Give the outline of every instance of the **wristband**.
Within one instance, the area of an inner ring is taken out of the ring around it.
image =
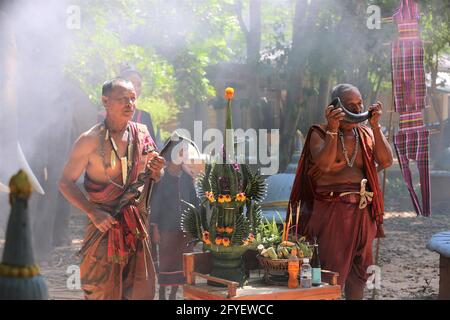
[[[333,136],[333,137],[338,135],[338,132],[333,132],[328,130],[327,129],[326,134],[329,135]]]

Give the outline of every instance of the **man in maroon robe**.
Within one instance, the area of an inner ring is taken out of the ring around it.
[[[155,291],[155,270],[150,251],[151,246],[148,234],[148,214],[144,198],[131,198],[123,204],[122,200],[131,185],[135,183],[139,175],[148,167],[151,173],[150,178],[157,181],[160,179],[165,161],[154,151],[155,146],[145,126],[130,121],[135,110],[136,93],[130,81],[119,78],[106,82],[102,90],[102,101],[106,110],[106,118],[104,122],[97,125],[81,135],[75,143],[59,183],[61,191],[68,201],[87,214],[89,221],[86,230],[85,243],[82,249],[83,254],[80,268],[82,288],[87,299],[153,299]],[[87,194],[87,198],[75,183],[84,171],[85,175],[84,184]],[[98,238],[92,236],[100,233]]]
[[[291,209],[293,216],[292,221],[296,221],[297,206],[300,204],[299,226],[295,226],[290,230],[296,230],[310,240],[317,238],[320,250],[320,257],[322,268],[339,272],[339,284],[344,288],[346,299],[362,299],[366,282],[368,277],[367,268],[373,264],[372,251],[372,243],[375,237],[385,237],[382,226],[384,207],[377,172],[392,165],[393,160],[391,148],[378,123],[382,113],[382,104],[378,102],[367,109],[372,113],[369,122],[371,127],[361,124],[353,124],[345,121],[343,110],[329,106],[326,111],[327,124],[312,126],[307,136],[289,200],[287,219]],[[342,84],[333,88],[332,99],[339,97],[346,108],[353,113],[361,113],[364,108],[361,94],[355,86]]]

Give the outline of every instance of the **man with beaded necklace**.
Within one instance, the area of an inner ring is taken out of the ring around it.
[[[372,263],[372,243],[375,237],[384,237],[383,226],[383,198],[379,184],[377,172],[392,165],[393,159],[391,147],[382,132],[379,122],[383,108],[382,103],[378,102],[369,107],[370,116],[369,121],[370,127],[345,121],[343,108],[327,107],[325,113],[327,124],[312,126],[307,136],[292,189],[288,209],[294,214],[299,211],[299,225],[295,230],[312,241],[316,236],[319,245],[322,268],[339,272],[339,284],[344,288],[346,299],[362,299],[366,282],[368,278],[367,269]],[[332,99],[339,97],[344,107],[352,113],[360,113],[364,111],[363,101],[360,92],[355,86],[348,84],[339,84],[332,90]]]
[[[83,254],[80,267],[82,288],[87,299],[153,299],[155,291],[155,271],[150,251],[150,241],[148,235],[148,215],[145,201],[138,201],[131,199],[123,206],[119,206],[129,186],[136,182],[139,174],[150,169],[150,178],[156,181],[160,180],[165,162],[155,150],[156,147],[145,126],[131,121],[136,108],[136,93],[132,83],[126,79],[117,78],[104,83],[102,90],[102,101],[106,111],[106,119],[81,135],[75,143],[64,169],[59,184],[60,190],[69,202],[87,214],[89,220],[86,229],[85,239],[98,239],[92,242],[86,241],[82,250]],[[75,183],[84,171],[85,175],[84,184],[87,194],[86,197]],[[118,211],[118,215],[113,218],[113,213]],[[92,235],[102,233],[98,238]]]

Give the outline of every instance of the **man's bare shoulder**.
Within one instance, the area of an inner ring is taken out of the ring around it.
[[[80,148],[87,152],[89,152],[93,150],[98,147],[99,141],[99,137],[103,129],[102,125],[100,124],[96,124],[96,125],[81,134],[77,140],[75,144],[75,147]]]

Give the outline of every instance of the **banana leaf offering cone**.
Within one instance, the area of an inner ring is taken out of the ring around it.
[[[12,177],[9,184],[10,193],[9,200],[11,207],[11,211],[6,232],[6,238],[2,261],[0,264],[0,300],[44,300],[48,299],[48,290],[43,278],[35,261],[32,244],[30,220],[28,213],[28,200],[32,192],[32,187],[28,178],[25,172],[21,170]]]
[[[254,172],[245,164],[238,164],[235,160],[235,145],[234,140],[231,102],[234,96],[234,88],[228,88],[224,91],[227,102],[226,129],[224,137],[225,141],[221,156],[217,161],[206,165],[204,173],[200,173],[196,180],[196,190],[200,205],[196,207],[189,204],[182,216],[182,228],[190,238],[192,242],[203,242],[203,249],[211,252],[214,266],[210,275],[224,279],[238,282],[242,285],[245,280],[242,261],[242,255],[249,249],[256,250],[257,243],[254,236],[261,221],[261,208],[259,204],[264,198],[266,193],[266,181],[258,172]]]

